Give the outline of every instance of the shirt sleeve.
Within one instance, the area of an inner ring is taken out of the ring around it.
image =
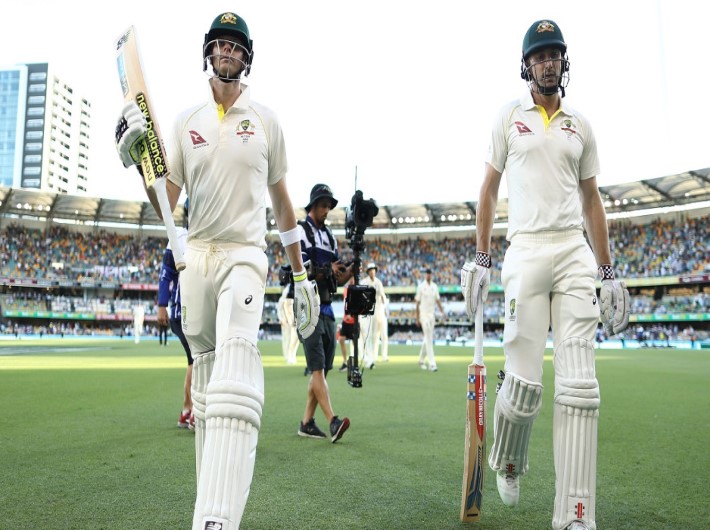
[[[501,111],[492,126],[491,135],[488,150],[485,161],[493,167],[498,173],[503,173],[508,154],[507,130],[507,126],[510,117],[509,112]]]
[[[590,123],[585,118],[580,118],[581,123],[583,123],[584,131],[584,140],[583,151],[580,159],[579,170],[580,180],[585,180],[599,175],[600,171],[600,165],[599,161],[596,141],[594,133]]]
[[[180,133],[182,126],[182,120],[178,119],[174,125],[170,135],[167,140],[166,153],[169,162],[170,172],[168,179],[182,189],[184,185],[184,160],[182,152],[182,146],[180,140]]]
[[[272,115],[268,123],[269,130],[268,143],[269,141],[268,156],[268,185],[272,185],[280,181],[286,174],[288,169],[284,136],[281,128],[275,115]]]

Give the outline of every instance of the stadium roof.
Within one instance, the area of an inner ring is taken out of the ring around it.
[[[59,220],[79,221],[84,224],[100,226],[111,225],[148,228],[162,226],[150,203],[146,201],[130,201],[95,198],[4,187],[0,186],[0,217],[11,218],[45,219],[49,222]],[[600,191],[605,202],[608,214],[660,208],[710,201],[710,167],[659,178],[601,187]],[[427,203],[403,205],[379,205],[379,213],[374,219],[373,228],[395,230],[399,228],[432,227],[444,228],[475,224],[476,202]],[[343,206],[337,208],[329,214],[330,225],[336,229],[344,229],[347,209]],[[496,211],[497,222],[506,222],[508,217],[508,199],[500,199]],[[183,209],[179,206],[174,213],[176,225],[181,226],[183,219]],[[267,221],[270,229],[275,228],[272,211],[267,209]],[[305,208],[296,208],[296,215],[300,220],[306,216]]]

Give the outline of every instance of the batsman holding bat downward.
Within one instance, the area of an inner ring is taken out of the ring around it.
[[[594,530],[598,412],[601,397],[595,373],[594,335],[600,317],[609,336],[625,330],[629,319],[629,295],[624,283],[615,279],[611,259],[605,210],[596,183],[599,166],[595,139],[589,121],[563,101],[569,77],[568,49],[558,25],[550,20],[539,20],[529,28],[523,39],[521,74],[529,88],[521,98],[503,107],[494,123],[476,215],[477,250],[474,261],[466,263],[462,270],[462,289],[470,318],[474,315],[488,294],[491,238],[501,176],[505,170],[509,196],[508,247],[501,272],[505,296],[505,325],[504,330],[505,378],[495,403],[493,444],[488,463],[497,473],[497,487],[504,505],[515,506],[519,501],[521,477],[528,471],[528,445],[533,423],[541,408],[543,355],[550,326],[553,332],[555,382],[554,400],[553,445],[556,479],[552,526],[554,530]],[[598,300],[595,289],[595,273],[598,269],[602,286]]]
[[[236,530],[239,526],[250,491],[264,397],[264,375],[257,339],[262,313],[267,272],[265,194],[268,189],[282,242],[296,276],[295,301],[298,332],[305,338],[312,334],[318,321],[320,303],[314,284],[306,279],[294,209],[286,187],[287,162],[283,134],[273,111],[251,100],[249,89],[240,79],[249,74],[253,57],[253,44],[246,22],[234,13],[224,13],[216,17],[204,38],[203,69],[209,76],[210,98],[179,115],[167,152],[171,172],[166,185],[172,211],[184,186],[190,199],[189,222],[185,270],[181,273],[182,327],[194,357],[192,390],[196,452],[197,492],[192,530]],[[124,166],[136,159],[131,154],[131,145],[147,131],[135,107],[128,105],[123,112],[123,135],[116,140]],[[154,206],[154,190],[147,190]]]

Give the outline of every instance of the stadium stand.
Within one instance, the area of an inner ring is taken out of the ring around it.
[[[158,276],[166,238],[149,204],[84,198],[0,188],[0,334],[18,337],[22,335],[86,335],[129,336],[132,332],[132,307],[139,302],[145,307],[147,335],[153,334]],[[705,341],[710,348],[710,169],[601,189],[610,217],[610,238],[618,274],[627,280],[633,297],[632,322],[623,339],[661,345],[678,340],[698,347]],[[431,267],[440,286],[447,314],[446,325],[437,328],[437,339],[454,342],[469,339],[471,334],[459,289],[459,267],[475,250],[472,225],[475,221],[475,203],[456,203],[440,205],[384,206],[366,234],[363,262],[375,261],[390,301],[389,326],[392,340],[417,340],[420,334],[414,324],[413,294],[424,268]],[[486,330],[489,338],[499,338],[502,329],[503,307],[500,270],[507,245],[504,237],[507,208],[504,199],[499,206],[499,224],[495,230],[491,296],[485,306]],[[270,270],[262,329],[265,338],[280,332],[275,306],[279,295],[278,270],[285,259],[276,233],[272,230],[267,241]],[[351,252],[344,237],[345,209],[335,210],[332,226],[339,239],[344,260],[350,259]],[[176,211],[177,223],[181,223],[181,211]],[[273,227],[270,211],[266,221]]]

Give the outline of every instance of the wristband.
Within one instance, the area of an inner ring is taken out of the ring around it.
[[[307,279],[307,273],[305,269],[302,271],[297,273],[295,272],[294,271],[293,276],[294,282],[296,282],[303,281]]]
[[[487,268],[491,268],[491,258],[489,254],[481,251],[477,251],[475,257],[475,265],[482,266]]]
[[[292,244],[296,243],[300,241],[300,237],[299,233],[298,226],[297,226],[285,232],[280,232],[279,235],[283,246],[286,247]]]
[[[612,265],[608,264],[603,264],[598,268],[599,275],[601,280],[614,280],[615,278],[614,271]]]

